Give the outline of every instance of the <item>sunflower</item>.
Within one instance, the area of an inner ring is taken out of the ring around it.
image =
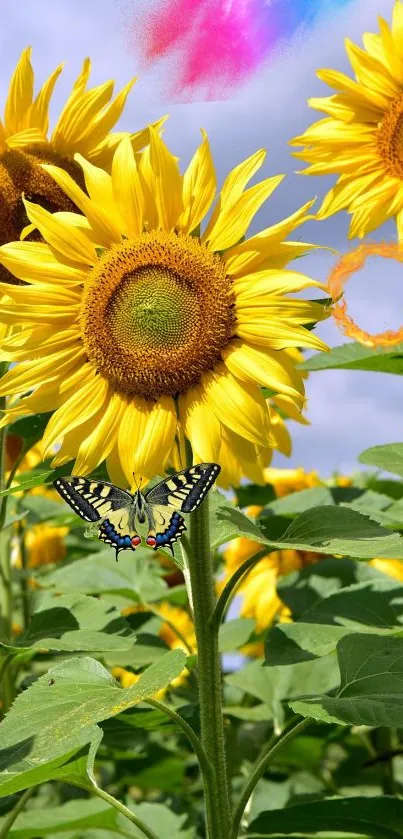
[[[196,461],[224,461],[234,451],[246,466],[263,459],[271,443],[269,413],[261,387],[290,398],[299,409],[304,401],[303,380],[285,350],[297,346],[327,349],[312,330],[306,328],[329,314],[321,303],[288,296],[310,286],[325,289],[322,284],[285,266],[290,259],[312,249],[312,245],[282,239],[306,218],[312,201],[283,221],[244,241],[244,235],[255,213],[282,179],[274,176],[245,190],[247,183],[264,161],[265,153],[260,150],[229,173],[203,233],[199,227],[213,203],[216,191],[215,173],[206,134],[183,176],[178,165],[155,129],[150,127],[150,144],[138,162],[128,137],[122,140],[115,152],[110,175],[76,153],[75,160],[83,169],[88,196],[65,170],[50,164],[43,167],[83,213],[51,213],[24,198],[27,216],[43,238],[44,242],[16,242],[0,247],[0,262],[26,285],[0,285],[10,301],[0,306],[0,319],[20,328],[2,343],[1,357],[15,364],[0,381],[0,395],[29,394],[9,406],[2,425],[23,414],[53,411],[43,438],[43,457],[61,440],[54,467],[75,460],[73,474],[87,474],[105,459],[110,478],[120,485],[131,484],[134,472],[145,479],[161,472],[169,461],[175,442],[188,437]]]
[[[356,80],[340,72],[329,69],[318,70],[317,76],[337,92],[334,96],[308,99],[310,106],[325,113],[326,117],[315,123],[302,135],[293,139],[290,145],[304,145],[304,150],[294,154],[310,164],[303,174],[339,174],[336,185],[327,193],[316,217],[323,219],[345,208],[352,215],[349,236],[362,238],[391,217],[396,216],[399,234],[402,234],[403,216],[403,7],[402,0],[396,0],[393,10],[391,28],[383,18],[379,18],[380,34],[365,33],[363,37],[364,50],[346,39],[346,48]]]
[[[31,49],[27,48],[22,53],[11,80],[4,113],[4,120],[0,122],[0,245],[18,239],[28,220],[21,198],[22,194],[52,211],[70,211],[76,209],[72,202],[49,174],[40,166],[41,162],[56,164],[64,169],[83,186],[82,171],[74,161],[74,155],[77,151],[97,165],[108,168],[111,163],[114,151],[124,134],[110,132],[122,113],[128,95],[135,80],[130,81],[112,100],[114,82],[109,81],[90,89],[86,89],[92,65],[87,57],[52,133],[48,137],[49,117],[49,106],[54,87],[64,65],[59,65],[46,81],[34,99],[34,74],[30,59]],[[137,152],[149,142],[149,133],[147,128],[130,135],[133,147]],[[2,269],[1,279],[10,281],[11,276]]]

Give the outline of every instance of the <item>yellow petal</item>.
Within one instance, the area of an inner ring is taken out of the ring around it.
[[[7,134],[11,135],[29,127],[28,120],[27,120],[33,97],[34,75],[30,59],[32,50],[30,47],[23,50],[12,77],[6,102],[5,109],[5,117],[4,121]]]
[[[322,69],[316,72],[319,79],[335,89],[348,93],[352,102],[371,102],[383,112],[387,109],[390,104],[389,97],[381,93],[370,85],[368,87],[359,83],[343,73],[330,69]],[[291,144],[299,144],[292,140]]]
[[[375,58],[346,38],[345,41],[346,51],[354,71],[357,81],[377,92],[392,99],[398,96],[400,92],[398,83],[387,74],[381,63]]]
[[[228,372],[224,364],[218,364],[213,373],[208,374],[203,377],[203,384],[206,390],[207,399],[211,409],[223,425],[227,426],[237,433],[251,442],[260,445],[266,445],[269,432],[269,417],[265,402],[258,388],[254,385],[238,380]]]
[[[238,462],[241,475],[258,484],[264,484],[264,479],[263,468],[258,459],[256,446],[227,427],[223,429],[222,436],[223,443],[222,452],[224,462],[226,461],[228,467],[229,455],[229,451],[233,452],[233,457]]]
[[[43,384],[58,379],[63,373],[63,375],[75,365],[77,360],[82,354],[82,349],[74,348],[70,350],[64,349],[50,356],[43,360],[22,362],[7,372],[0,380],[0,396],[23,393],[39,384]]]
[[[51,452],[53,446],[59,439],[91,418],[104,405],[109,385],[105,379],[94,372],[94,377],[80,388],[53,414],[46,428],[43,438],[43,451],[44,457]]]
[[[196,453],[201,462],[216,462],[219,454],[221,443],[221,429],[220,422],[212,411],[202,384],[197,386],[179,396],[179,416],[186,436],[190,442],[194,453]]]
[[[292,452],[292,439],[284,421],[277,411],[270,407],[270,412],[271,434],[273,441],[274,448],[278,450],[285,456],[289,457]]]
[[[86,139],[94,119],[98,115],[102,108],[108,104],[113,92],[113,82],[109,81],[87,91],[78,88],[72,92],[64,107],[51,137],[51,145],[63,156],[72,157],[76,151],[80,150]]]
[[[99,143],[86,154],[87,159],[109,172],[115,150],[124,138],[129,136],[134,153],[139,152],[149,144],[149,125],[147,127],[129,135],[125,132],[120,131],[107,134]],[[159,133],[167,118],[163,117],[151,124]]]
[[[308,425],[310,424],[306,417],[301,412],[300,408],[295,404],[295,400],[284,394],[279,394],[271,398],[272,406],[277,407],[289,418],[303,425]]]
[[[118,393],[107,394],[105,398],[106,408],[97,424],[86,438],[82,440],[78,450],[77,459],[74,467],[73,474],[86,474],[90,472],[94,469],[109,456],[117,441],[120,422],[126,407],[126,403],[122,399]]]
[[[7,137],[7,146],[11,149],[17,149],[38,144],[46,144],[46,137],[40,129],[36,128],[26,128]]]
[[[110,480],[117,486],[122,488],[131,487],[133,475],[128,481],[125,475],[120,458],[117,443],[112,449],[106,460],[106,467]]]
[[[308,347],[322,351],[328,351],[327,345],[313,332],[307,330],[302,327],[286,321],[263,318],[253,318],[248,317],[246,321],[237,325],[237,334],[246,341],[252,343],[265,346],[271,349],[278,350],[286,349],[293,346],[298,347]]]
[[[244,192],[235,203],[230,206],[228,210],[224,207],[211,231],[202,235],[202,241],[209,243],[209,248],[213,250],[224,250],[232,246],[244,236],[255,214],[284,178],[284,176],[280,175],[265,180]]]
[[[273,295],[285,294],[297,292],[309,287],[316,287],[326,291],[326,287],[324,284],[314,280],[308,276],[291,270],[284,270],[268,269],[244,275],[239,278],[234,280],[233,285],[236,296],[236,300],[239,304],[252,305],[254,300],[265,297],[269,303]]]
[[[168,231],[173,229],[176,225],[183,208],[182,197],[182,179],[176,158],[170,153],[163,141],[155,130],[150,127],[150,159],[153,182],[154,197],[157,209],[159,226],[163,229]]]
[[[88,237],[80,230],[76,227],[65,222],[61,222],[54,214],[50,213],[38,205],[23,199],[27,214],[29,219],[37,228],[49,245],[54,248],[70,260],[88,265],[92,265],[97,261],[96,252]]]
[[[207,134],[202,130],[203,141],[197,150],[183,176],[183,203],[184,209],[178,225],[182,232],[189,233],[196,228],[207,214],[216,195],[216,176]]]
[[[221,352],[226,365],[234,376],[247,382],[253,382],[259,385],[264,385],[274,391],[288,394],[297,398],[304,395],[304,387],[302,378],[285,354],[280,351],[276,353],[257,346],[250,345],[237,339]]]
[[[23,320],[27,323],[40,324],[53,324],[55,328],[63,324],[70,325],[76,321],[79,315],[80,307],[76,305],[74,306],[65,306],[59,309],[47,304],[30,306],[20,304],[17,309],[15,305],[11,303],[8,305],[2,302],[0,305],[0,322],[19,325]]]
[[[241,196],[247,184],[256,172],[262,165],[266,156],[266,150],[260,149],[236,167],[230,172],[225,180],[221,190],[220,195],[203,236],[208,239],[210,233],[213,229],[220,215],[223,210],[228,211]]]
[[[144,216],[148,230],[155,229],[158,225],[158,213],[154,191],[154,180],[153,171],[151,166],[150,147],[148,147],[142,152],[138,167],[138,171],[144,202]]]
[[[272,247],[280,242],[292,231],[303,222],[307,221],[310,217],[306,215],[308,210],[312,207],[314,200],[311,200],[298,209],[295,213],[278,223],[267,228],[256,235],[237,245],[227,252],[223,257],[226,263],[227,272],[232,276],[240,276],[247,271],[254,271],[271,253]]]
[[[28,305],[35,306],[46,299],[46,305],[53,306],[66,306],[79,305],[82,294],[73,289],[55,285],[37,284],[30,286],[21,286],[0,282],[0,294],[6,294],[18,304],[21,303]]]
[[[27,241],[21,242],[17,241],[6,244],[0,247],[0,263],[6,267],[17,278],[30,283],[51,283],[67,285],[77,285],[83,283],[86,278],[88,272],[79,267],[74,267],[66,262],[58,260],[48,245],[44,243]]]
[[[69,174],[64,170],[54,165],[42,164],[42,168],[52,177],[61,188],[85,215],[93,229],[97,240],[105,247],[109,247],[113,243],[119,242],[121,238],[119,226],[115,222],[112,203],[106,203],[106,196],[100,200],[95,199],[93,195],[89,198],[87,194],[80,188]],[[103,172],[104,177],[111,178],[107,174]],[[76,155],[77,162],[81,162],[78,159],[80,156]]]
[[[174,403],[171,397],[165,396],[159,398],[157,402],[151,403],[139,398],[128,402],[126,409],[123,415],[119,431],[118,444],[119,455],[127,480],[131,486],[134,472],[138,477],[150,478],[164,469],[166,463],[173,445],[176,427],[176,415]]]
[[[250,317],[252,319],[266,317],[268,328],[271,320],[284,319],[291,323],[300,324],[305,324],[316,323],[330,316],[330,307],[307,300],[291,299],[265,295],[260,297],[256,297],[249,301],[245,300],[237,301],[235,306],[238,324],[246,325]]]
[[[88,125],[86,133],[80,140],[80,152],[89,160],[91,152],[108,134],[120,117],[125,106],[127,98],[136,80],[133,78],[130,82],[126,84],[111,102],[99,112]]]
[[[46,136],[49,124],[49,105],[56,81],[63,69],[64,64],[60,64],[46,81],[40,90],[33,103],[29,115],[29,126],[40,130]]]
[[[396,0],[393,8],[392,15],[392,33],[396,48],[398,54],[403,55],[403,5],[400,0]]]
[[[143,231],[144,223],[144,200],[136,162],[130,139],[127,137],[121,141],[114,154],[112,166],[112,181],[113,197],[123,222],[122,233],[129,237],[136,237]]]

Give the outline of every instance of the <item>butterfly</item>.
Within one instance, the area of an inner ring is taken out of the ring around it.
[[[52,484],[60,495],[81,518],[89,522],[100,522],[98,535],[99,539],[115,548],[117,560],[120,551],[128,549],[134,550],[141,544],[141,538],[136,529],[136,519],[140,524],[147,521],[148,529],[146,544],[154,549],[169,547],[173,555],[173,544],[186,529],[185,521],[179,512],[189,513],[196,509],[203,500],[220,472],[220,465],[213,463],[203,463],[180,471],[163,480],[144,494],[138,489],[135,494],[121,489],[110,483],[93,480],[77,476],[56,479]]]

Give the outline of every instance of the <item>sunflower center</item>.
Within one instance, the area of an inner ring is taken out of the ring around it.
[[[70,174],[80,186],[83,186],[83,177],[80,167],[74,162],[55,154],[48,147],[32,146],[23,150],[7,150],[0,159],[0,245],[19,239],[22,230],[29,222],[22,199],[22,193],[31,201],[39,204],[50,212],[63,211],[77,211],[76,207],[55,182],[52,177],[43,170],[39,164],[44,163],[52,163],[62,168]],[[16,279],[1,265],[0,270],[0,280],[15,283]],[[35,232],[27,238],[34,239],[40,239],[39,234]]]
[[[377,145],[378,151],[388,174],[403,180],[403,94],[400,94],[393,102],[389,110],[383,118],[379,126],[377,137]]]
[[[235,321],[230,281],[225,272],[225,266],[219,256],[208,251],[197,239],[160,231],[148,233],[115,246],[106,252],[89,275],[84,291],[81,321],[84,344],[88,357],[96,367],[115,387],[124,392],[152,399],[185,391],[199,382],[203,373],[213,368],[220,358],[220,352],[233,334]]]

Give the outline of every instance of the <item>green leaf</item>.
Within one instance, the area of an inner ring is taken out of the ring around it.
[[[359,456],[359,461],[367,465],[371,465],[381,469],[403,477],[403,443],[393,443],[384,445],[372,447],[363,451]]]
[[[128,621],[123,618],[118,610],[97,598],[78,595],[68,595],[55,598],[45,597],[41,609],[34,614],[27,630],[11,645],[0,643],[0,647],[6,651],[16,653],[30,649],[78,652],[127,652],[131,650],[136,639]]]
[[[35,747],[35,737],[29,737],[13,743],[9,746],[4,744],[3,738],[0,729],[0,797],[6,796],[43,783],[52,780],[76,784],[89,787],[93,782],[93,766],[96,753],[102,738],[102,730],[97,726],[92,726],[82,731],[79,735],[70,737],[70,746],[66,740],[60,750],[56,742],[39,749]],[[6,741],[10,740],[9,736]]]
[[[134,555],[130,552],[123,552],[116,563],[113,550],[109,549],[100,551],[92,556],[65,565],[40,578],[42,586],[55,588],[57,592],[68,593],[100,594],[107,593],[125,596],[136,602],[150,602],[163,598],[167,590],[167,585],[161,576],[160,567],[155,561],[154,555],[150,556],[150,550],[139,548]]]
[[[122,688],[99,662],[87,657],[67,660],[53,668],[19,695],[0,727],[1,770],[0,775],[0,796],[28,786],[26,773],[43,763],[48,763],[58,757],[63,765],[69,752],[73,758],[78,748],[93,740],[97,722],[113,717],[152,696],[180,674],[186,661],[186,656],[180,649],[169,652],[160,660],[144,671],[137,683],[126,689]],[[38,772],[33,783],[40,783],[44,780]],[[56,777],[53,770],[47,777]]]
[[[267,837],[276,834],[294,834],[297,827],[298,832],[313,834],[325,831],[338,832],[351,832],[361,835],[375,837],[375,839],[401,839],[403,832],[403,800],[390,796],[382,797],[360,797],[338,798],[310,802],[261,813],[247,828],[247,837]]]
[[[210,537],[212,549],[239,536],[245,536],[253,540],[265,543],[269,543],[256,524],[243,513],[235,506],[226,500],[224,496],[217,490],[210,493]]]
[[[346,558],[342,559],[326,558],[316,564],[307,566],[283,577],[278,580],[277,589],[280,598],[289,608],[293,614],[294,619],[305,619],[307,613],[325,598],[335,592],[357,583],[368,581],[382,581],[386,579],[385,575],[366,563],[358,563]],[[387,579],[396,584],[389,576]]]
[[[403,639],[362,634],[349,634],[337,643],[337,654],[341,678],[340,687],[336,696],[316,696],[291,703],[292,709],[306,717],[310,717],[327,722],[336,722],[340,724],[378,726],[401,726],[403,722]]]
[[[403,344],[399,344],[388,350],[381,348],[368,348],[359,343],[348,343],[334,348],[329,352],[319,352],[299,365],[300,369],[312,371],[330,369],[347,369],[364,370],[403,375]]]
[[[330,489],[325,486],[318,486],[290,494],[281,498],[276,499],[268,505],[267,509],[279,515],[295,515],[317,506],[328,505],[332,505],[335,503]]]
[[[30,448],[43,437],[44,432],[51,416],[52,416],[52,412],[48,412],[33,415],[21,418],[15,421],[8,426],[8,433],[24,438],[26,444],[26,448]]]
[[[97,798],[84,800],[76,799],[55,807],[32,809],[19,815],[8,833],[9,839],[35,839],[39,836],[54,835],[64,832],[77,830],[82,835],[84,831],[90,828],[108,831],[108,836],[124,836],[144,839],[144,835],[112,806]],[[186,821],[186,814],[177,815],[163,804],[151,804],[145,802],[131,809],[141,820],[157,833],[160,839],[189,839],[194,836],[194,831],[183,830],[182,826]],[[5,820],[0,818],[0,830]]]
[[[253,619],[238,618],[226,622],[221,625],[219,633],[219,649],[221,653],[232,652],[247,643],[254,630],[255,622]]]
[[[314,685],[321,685],[324,692],[333,689],[338,683],[338,674],[336,664],[333,658],[329,657],[285,667],[268,668],[263,666],[259,661],[252,662],[242,669],[226,677],[225,682],[233,687],[237,687],[245,693],[249,694],[264,703],[270,711],[270,715],[274,719],[277,729],[281,729],[284,720],[283,701],[315,691]],[[227,708],[227,713],[232,709]]]
[[[331,506],[313,507],[294,519],[279,541],[271,543],[274,547],[310,551],[316,551],[327,554],[350,556],[361,559],[370,559],[374,557],[403,558],[403,540],[398,534],[392,533],[385,529],[368,517],[346,507]],[[261,524],[264,530],[264,520]]]

